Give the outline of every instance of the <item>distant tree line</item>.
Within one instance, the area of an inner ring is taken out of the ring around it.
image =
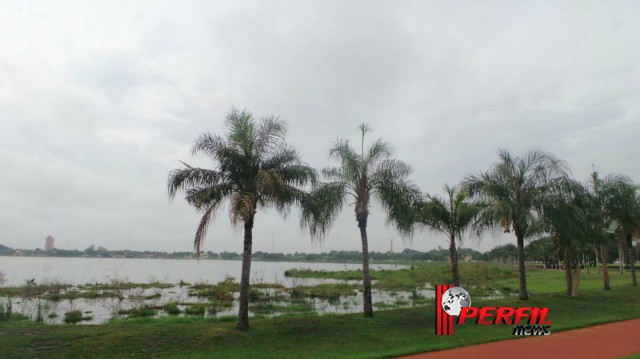
[[[100,246],[91,246],[82,251],[78,250],[67,250],[55,248],[49,251],[39,249],[16,249],[0,244],[0,256],[69,257],[112,258],[147,258],[170,259],[196,259],[196,254],[191,251],[166,252],[158,251],[110,250]],[[337,262],[360,262],[362,256],[360,251],[341,251],[333,250],[328,252],[316,253],[297,252],[291,253],[256,251],[253,255],[254,259],[264,261]],[[526,258],[529,263],[534,262],[545,268],[563,268],[563,260],[560,255],[559,246],[551,236],[529,242],[526,246]],[[457,256],[459,260],[483,261],[515,266],[517,259],[517,249],[514,244],[510,244],[499,245],[484,253],[468,248],[457,248]],[[445,262],[450,260],[450,253],[448,249],[440,248],[424,252],[407,248],[400,252],[370,252],[370,256],[373,261],[428,261]],[[220,252],[207,251],[201,252],[200,259],[231,260],[241,260],[243,256],[239,253],[226,251]],[[595,266],[595,257],[593,248],[589,248],[579,254],[581,267]],[[610,258],[609,263],[613,263],[618,249],[614,242],[610,242],[607,248]],[[636,250],[640,256],[640,246],[636,246]]]
[[[9,256],[63,257],[119,258],[154,258],[175,259],[196,258],[196,254],[190,251],[186,252],[141,251],[127,250],[109,250],[102,246],[96,247],[92,245],[83,251],[77,250],[67,250],[54,248],[48,252],[38,248],[34,250],[26,249],[14,249],[0,244],[0,255]],[[253,259],[267,261],[294,261],[317,262],[360,262],[362,255],[360,251],[339,251],[333,250],[328,252],[314,253],[297,252],[293,253],[272,253],[260,251],[253,252]],[[410,249],[406,249],[401,252],[370,252],[371,259],[375,261],[449,261],[449,253],[447,249],[440,248],[424,252]],[[239,253],[224,251],[219,253],[208,251],[200,253],[200,259],[241,260],[243,256]],[[458,255],[461,260],[480,260],[485,255],[473,249],[463,248],[458,250]]]

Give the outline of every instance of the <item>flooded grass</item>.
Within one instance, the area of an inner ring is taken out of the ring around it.
[[[182,317],[197,316],[212,318],[234,316],[237,311],[240,285],[232,276],[217,283],[181,281],[177,284],[154,281],[147,283],[136,283],[113,279],[103,283],[96,282],[76,286],[59,282],[38,284],[32,283],[22,287],[0,288],[0,301],[12,300],[13,311],[24,315],[32,320],[51,324],[70,323],[99,324],[118,319],[153,318],[172,316]],[[306,268],[286,271],[283,281],[270,283],[257,276],[257,281],[251,284],[249,295],[251,316],[313,315],[332,313],[353,313],[362,311],[363,296],[360,270],[328,271],[313,271]],[[417,266],[410,269],[387,270],[383,269],[372,269],[373,288],[372,295],[376,309],[391,309],[427,305],[433,301],[434,293],[427,279],[446,273],[446,266]],[[470,290],[480,292],[487,296],[496,294],[484,288],[473,286]]]
[[[283,304],[279,304],[268,302],[260,303],[256,303],[250,306],[250,308],[254,314],[259,315],[273,315],[292,314],[296,313],[300,314],[304,313],[306,314],[316,311],[312,303],[305,301],[288,301]]]
[[[20,296],[0,297],[0,301],[12,300],[13,312],[22,314],[32,320],[52,324],[68,323],[99,324],[117,318],[154,318],[166,316],[196,316],[213,317],[234,315],[237,310],[239,293],[233,290],[236,285],[228,282],[220,284],[200,284],[181,287],[177,285],[160,288],[129,285],[129,289],[117,293],[108,290],[102,291],[82,291],[72,288],[63,293],[55,294],[45,293],[35,297]],[[313,286],[301,285],[291,288],[280,285],[263,284],[250,287],[250,316],[266,316],[300,314],[349,313],[361,311],[362,293],[359,285],[348,283],[325,283]],[[413,297],[411,292],[395,291],[393,296],[383,291],[373,290],[374,302],[387,303],[389,308],[397,308],[401,305],[419,305],[428,304],[427,300],[418,300],[422,297]],[[86,313],[78,317],[77,311]],[[386,307],[382,303],[380,308]]]
[[[353,296],[357,295],[357,291],[361,286],[354,284],[341,283],[341,284],[329,283],[321,284],[313,286],[297,286],[292,289],[290,294],[292,298],[316,298],[326,300],[330,303],[335,303],[339,301],[341,297]]]
[[[99,324],[116,320],[135,320],[174,317],[178,318],[203,317],[212,320],[234,317],[238,310],[239,284],[232,276],[216,283],[196,282],[164,283],[157,281],[146,283],[125,282],[117,280],[79,285],[57,282],[36,284],[31,282],[21,287],[0,287],[0,319],[18,315],[47,324],[77,323],[82,324]],[[363,295],[360,270],[328,271],[314,271],[307,269],[288,270],[281,281],[271,283],[263,281],[260,276],[255,276],[249,292],[249,309],[251,317],[266,317],[355,313],[362,311]],[[372,269],[373,302],[376,310],[383,310],[432,305],[434,296],[433,283],[446,283],[450,268],[445,263],[425,263],[408,269],[404,268],[396,270]],[[517,285],[517,272],[515,268],[501,267],[489,264],[465,263],[460,266],[462,286],[469,291],[474,300],[487,300],[511,297]],[[536,290],[550,273],[530,271],[532,292]]]

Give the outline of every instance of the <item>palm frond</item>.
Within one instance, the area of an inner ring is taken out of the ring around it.
[[[296,165],[291,165],[283,168],[277,171],[282,175],[286,183],[298,186],[303,186],[309,183],[312,185],[316,184],[318,181],[318,174],[316,170],[306,164],[298,164]]]
[[[378,181],[375,185],[375,193],[380,201],[387,215],[387,224],[393,224],[403,235],[409,235],[414,231],[415,213],[414,209],[421,197],[419,189],[412,183],[403,179],[403,177],[394,176],[392,171],[387,171],[385,176],[384,172],[378,177]]]
[[[185,190],[186,194],[185,199],[190,205],[200,211],[205,210],[212,205],[217,205],[223,201],[232,191],[232,185],[227,183],[221,183],[223,184],[201,187],[196,187]]]
[[[460,243],[463,239],[463,234],[471,229],[479,233],[485,229],[485,224],[481,215],[485,207],[482,203],[471,201],[470,194],[464,187],[450,187],[445,184],[444,191],[448,197],[446,201],[436,195],[428,195],[426,200],[421,202],[419,208],[417,223],[422,229],[438,232],[445,234],[449,237],[454,236]]]
[[[218,135],[213,135],[208,132],[204,133],[197,138],[194,144],[191,149],[191,155],[193,156],[199,153],[203,152],[207,154],[214,159],[218,159],[219,153],[222,150],[228,148],[227,141]]]
[[[379,162],[387,159],[393,154],[393,150],[391,146],[387,143],[383,142],[379,139],[371,145],[362,162],[368,167]]]
[[[238,150],[241,150],[244,155],[249,158],[253,157],[254,149],[257,139],[255,124],[252,114],[246,110],[240,111],[234,108],[230,112],[227,116],[225,122],[228,132],[228,142],[229,146]]]
[[[393,178],[398,178],[403,179],[407,177],[412,171],[411,166],[401,161],[393,159],[386,159],[377,163],[376,167],[370,175],[370,181],[373,188],[375,188],[379,182],[384,180],[386,177]]]
[[[312,239],[322,240],[327,233],[330,227],[339,213],[345,201],[346,187],[344,182],[331,182],[329,183],[320,183],[308,194],[304,195],[301,199],[301,208],[300,225],[302,229],[308,228]]]
[[[218,171],[192,167],[186,164],[184,164],[186,168],[183,168],[170,171],[168,178],[168,183],[167,188],[170,199],[174,199],[178,190],[187,190],[195,188],[211,186],[219,184],[224,177],[224,175]]]
[[[262,196],[273,198],[277,197],[281,193],[282,193],[285,187],[285,181],[282,175],[274,169],[259,169],[256,179],[257,192]]]
[[[270,153],[275,149],[284,146],[284,138],[287,132],[286,122],[282,121],[277,117],[270,115],[272,116],[263,117],[259,123],[255,141],[256,154],[260,156]]]
[[[270,158],[265,158],[261,165],[258,178],[258,190],[260,198],[266,204],[274,205],[275,209],[286,217],[288,213],[288,205],[295,203],[299,204],[302,191],[299,187],[303,187],[308,184],[315,185],[318,179],[317,171],[308,165],[301,162],[297,151],[287,146],[278,146]]]
[[[424,229],[440,232],[445,234],[449,234],[449,230],[452,224],[452,217],[448,208],[449,206],[439,196],[429,195],[426,200],[419,205],[419,210],[417,219],[417,223]]]
[[[256,194],[251,192],[246,192],[236,192],[231,196],[230,219],[232,224],[236,225],[240,222],[245,222],[251,219],[255,215],[257,208],[257,201]]]
[[[194,242],[194,249],[196,253],[197,259],[199,257],[209,225],[215,215],[215,212],[217,208],[217,204],[212,205],[204,212],[195,235]]]
[[[275,169],[282,168],[287,166],[299,164],[300,162],[300,156],[297,150],[288,146],[280,145],[272,149],[272,150],[268,157],[263,157],[261,164],[261,168],[266,169]]]
[[[330,148],[330,157],[340,162],[339,172],[343,177],[340,181],[352,183],[359,183],[365,174],[362,171],[361,160],[359,155],[354,151],[346,140],[339,140]]]

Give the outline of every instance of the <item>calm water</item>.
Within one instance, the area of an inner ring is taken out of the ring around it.
[[[5,286],[24,285],[26,280],[35,279],[36,283],[59,282],[77,285],[82,284],[100,282],[108,282],[114,279],[139,283],[155,282],[178,283],[182,280],[189,283],[200,282],[216,283],[225,279],[226,276],[232,276],[239,281],[241,270],[241,261],[205,260],[135,259],[109,258],[67,258],[45,257],[8,257],[0,256],[0,271],[4,272],[8,281]],[[361,269],[361,264],[289,262],[265,262],[253,261],[251,269],[251,282],[279,283],[288,284],[283,274],[286,270],[296,268],[307,268],[315,270],[344,270]],[[385,265],[373,264],[371,269],[399,269],[407,266]]]

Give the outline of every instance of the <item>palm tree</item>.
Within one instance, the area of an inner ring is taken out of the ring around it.
[[[506,150],[502,149],[498,151],[500,161],[494,164],[488,172],[483,172],[478,175],[468,175],[463,184],[474,195],[478,196],[488,204],[487,210],[506,232],[514,231],[517,241],[519,276],[520,276],[519,295],[520,300],[528,300],[528,295],[526,285],[524,238],[532,234],[532,225],[537,220],[536,209],[540,200],[545,192],[549,191],[554,181],[559,178],[566,177],[569,170],[567,165],[550,154],[539,150],[531,150],[518,157],[513,156]]]
[[[388,215],[388,222],[392,222],[405,231],[411,226],[411,207],[420,192],[406,179],[411,170],[407,164],[391,158],[392,152],[390,145],[379,140],[375,142],[365,151],[364,146],[364,136],[370,129],[365,123],[358,127],[361,132],[361,152],[357,153],[346,140],[339,140],[330,148],[330,156],[340,164],[336,167],[324,168],[322,172],[328,182],[316,185],[311,193],[303,202],[301,220],[301,227],[308,227],[312,238],[322,239],[348,199],[353,200],[355,215],[361,238],[363,262],[364,316],[373,316],[371,292],[371,280],[369,270],[369,260],[367,226],[371,196],[374,195],[380,200]]]
[[[186,201],[203,214],[195,235],[194,247],[199,256],[208,226],[222,203],[229,199],[229,214],[233,225],[243,224],[244,230],[244,240],[237,329],[249,328],[248,311],[248,300],[252,245],[252,232],[256,212],[259,207],[274,207],[278,212],[286,214],[290,205],[299,202],[304,193],[300,187],[316,181],[316,171],[301,162],[298,152],[286,144],[284,138],[286,131],[285,123],[272,116],[264,118],[257,124],[250,112],[232,109],[226,118],[225,124],[227,129],[226,138],[208,133],[201,135],[196,141],[191,150],[192,155],[203,153],[209,156],[214,163],[215,169],[196,168],[183,162],[184,167],[170,172],[168,179],[168,193],[171,200],[179,190],[184,191]]]
[[[592,242],[597,236],[597,229],[592,218],[594,199],[583,185],[573,179],[562,179],[548,192],[543,197],[541,207],[543,215],[541,219],[544,230],[552,235],[553,242],[564,261],[567,295],[577,296],[580,279],[580,254],[584,253],[587,247],[587,243]]]
[[[427,196],[426,201],[421,201],[417,204],[416,225],[420,227],[438,232],[447,235],[449,242],[449,246],[452,275],[452,279],[454,286],[459,287],[460,283],[458,269],[458,259],[456,247],[456,240],[461,241],[464,233],[474,225],[484,206],[480,204],[469,201],[469,192],[445,185],[444,189],[448,197],[446,201],[437,196]]]
[[[598,172],[594,170],[591,174],[589,184],[589,190],[595,200],[594,215],[594,220],[597,226],[599,235],[594,244],[596,251],[600,253],[600,260],[602,265],[603,283],[604,290],[610,290],[610,282],[608,268],[608,254],[607,245],[609,242],[610,235],[609,231],[615,223],[616,217],[621,215],[619,201],[626,201],[625,197],[620,199],[621,193],[619,189],[627,185],[632,185],[631,181],[627,176],[614,174],[610,174],[600,179]],[[619,260],[623,261],[623,255]]]
[[[639,186],[632,183],[630,179],[625,178],[625,181],[620,181],[613,185],[610,190],[611,198],[609,209],[609,213],[613,219],[612,227],[615,226],[614,232],[619,241],[620,262],[622,262],[624,257],[624,251],[628,252],[633,286],[637,286],[635,267],[635,250],[633,249],[632,242],[633,233],[640,227],[640,201],[638,195]]]

